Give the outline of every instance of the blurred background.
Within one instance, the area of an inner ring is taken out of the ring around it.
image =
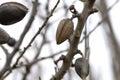
[[[120,32],[120,4],[119,0],[96,0],[94,7],[99,11],[89,16],[85,25],[87,27],[89,36],[89,53],[90,73],[88,77],[87,76],[87,80],[120,80],[119,73],[120,75],[120,40],[119,36]],[[68,51],[69,45],[68,41],[66,41],[59,45],[56,44],[56,31],[58,24],[60,20],[65,18],[69,18],[73,15],[72,14],[69,10],[69,6],[74,4],[76,9],[79,13],[83,10],[84,6],[83,2],[82,2],[78,0],[60,0],[60,2],[53,14],[48,21],[44,27],[32,43],[18,62],[17,67],[12,70],[7,76],[5,76],[4,80],[50,80],[50,79],[56,72],[60,67],[62,64],[61,60],[57,65],[54,62],[59,59],[60,55],[66,55],[67,51]],[[46,19],[49,15],[51,12],[57,1],[58,0],[38,0],[37,7],[33,7],[35,6],[34,4],[36,0],[0,0],[0,4],[7,2],[11,2],[12,1],[21,3],[26,6],[29,10],[27,14],[23,20],[19,22],[12,25],[0,25],[0,27],[4,29],[10,36],[16,39],[16,41],[19,41],[21,35],[25,29],[28,25],[31,18],[32,16],[33,20],[29,26],[29,28],[24,37],[22,40],[21,44],[19,47],[19,51],[16,52],[14,56],[10,65],[13,66],[18,58],[28,45],[38,31],[42,26]],[[3,44],[1,48],[0,49],[0,72],[5,66],[4,66],[7,60],[8,60],[5,53],[5,50],[3,50],[3,46],[10,54],[13,52],[14,48],[7,45],[8,44]],[[76,73],[74,67],[70,67],[66,74],[64,75],[63,80],[82,80]],[[83,28],[83,32],[80,39],[79,48],[84,55],[85,52],[85,42],[83,39],[85,30]],[[75,55],[73,61],[74,64],[76,58],[81,57],[80,55]],[[73,20],[75,28],[76,26],[77,19]],[[35,11],[35,13],[32,12]]]

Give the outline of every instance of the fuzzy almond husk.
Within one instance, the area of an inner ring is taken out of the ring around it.
[[[1,28],[0,29],[0,44],[4,44],[8,42],[10,38],[9,34],[4,30]]]
[[[74,26],[74,25],[72,21],[73,20],[66,18],[68,19],[62,19],[58,25],[57,31],[56,34],[56,40],[57,44],[60,44],[66,40],[69,39],[69,38],[73,32],[74,28],[73,30]]]
[[[75,65],[75,70],[78,75],[83,79],[85,79],[89,74],[89,65],[88,60],[87,60],[84,58],[78,58],[77,60],[76,58]]]
[[[0,24],[5,25],[10,25],[18,22],[22,20],[25,16],[28,11],[28,8],[24,6],[24,5],[17,2],[7,2],[0,5]]]

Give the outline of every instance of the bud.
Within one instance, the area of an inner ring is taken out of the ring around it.
[[[58,26],[56,34],[56,40],[57,44],[59,44],[63,42],[68,39],[69,39],[69,38],[73,32],[74,28],[73,30],[74,26],[74,25],[71,19],[64,19],[62,20],[61,20]]]
[[[28,8],[27,8],[23,5],[19,3],[15,2],[7,2],[0,5],[0,24],[5,25],[10,25],[15,23],[23,19],[28,11]]]
[[[14,38],[10,38],[7,44],[12,47],[16,44],[16,40]]]
[[[88,76],[89,72],[89,65],[88,60],[87,60],[84,58],[78,58],[77,60],[76,58],[75,65],[75,69],[77,74],[83,79],[84,79]]]
[[[3,44],[8,42],[10,38],[9,34],[4,30],[1,28],[0,29],[0,44]]]

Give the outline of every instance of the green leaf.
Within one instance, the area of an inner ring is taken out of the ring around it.
[[[79,30],[77,30],[76,37],[80,37],[81,33]]]
[[[84,2],[87,0],[80,0],[78,1]]]

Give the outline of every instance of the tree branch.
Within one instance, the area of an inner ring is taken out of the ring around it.
[[[90,14],[90,12],[89,12],[92,8],[95,1],[96,0],[87,0],[85,3],[85,4],[84,8],[82,12],[79,16],[78,18],[78,22],[77,27],[75,31],[75,35],[74,33],[71,41],[69,50],[66,56],[65,57],[65,58],[61,67],[57,73],[50,79],[53,80],[61,80],[66,72],[68,70],[72,63],[72,60],[74,56],[76,51],[77,51],[78,47],[79,40],[81,35],[82,30],[84,26],[84,24],[85,24],[87,19]]]

